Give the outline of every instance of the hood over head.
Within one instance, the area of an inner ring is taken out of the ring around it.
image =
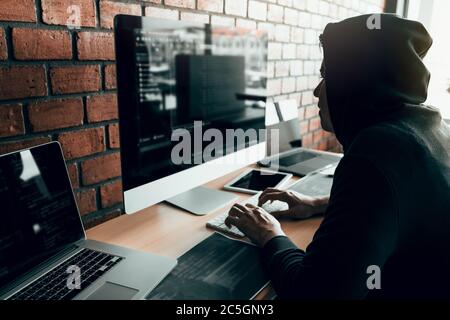
[[[379,122],[392,118],[395,113],[407,105],[414,105],[418,108],[426,100],[430,74],[422,61],[432,44],[432,39],[421,23],[400,18],[390,14],[377,14],[376,16],[370,15],[363,15],[347,19],[337,23],[328,24],[320,38],[324,54],[324,76],[326,83],[327,95],[331,118],[336,136],[345,149],[351,142],[357,133],[363,129]],[[374,21],[380,23],[373,29],[368,27]]]

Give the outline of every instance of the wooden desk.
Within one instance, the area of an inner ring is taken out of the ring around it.
[[[138,250],[146,251],[165,256],[176,258],[215,232],[205,226],[206,222],[222,212],[230,210],[231,204],[226,207],[205,216],[196,216],[171,206],[165,203],[160,203],[132,215],[124,215],[87,230],[87,238]],[[310,242],[322,219],[321,217],[300,221],[282,221],[283,230],[300,248],[305,249]],[[244,168],[206,184],[208,187],[220,189],[227,182],[246,169]],[[271,289],[266,287],[256,298],[263,299],[268,297]],[[236,193],[239,197],[238,201],[243,201],[251,196],[241,193]],[[291,184],[299,178],[293,178]]]

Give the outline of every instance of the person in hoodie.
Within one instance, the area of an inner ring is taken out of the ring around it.
[[[432,39],[420,23],[385,14],[380,14],[380,29],[367,28],[368,15],[353,17],[341,22],[328,24],[320,38],[324,56],[321,72],[323,79],[313,93],[319,98],[320,117],[323,129],[334,133],[343,147],[344,155],[336,170],[329,199],[309,199],[298,194],[272,189],[266,190],[259,199],[259,205],[271,200],[280,200],[289,203],[289,210],[271,215],[259,207],[234,205],[225,223],[235,225],[262,249],[262,256],[277,294],[282,299],[369,299],[450,298],[450,128],[443,121],[437,109],[423,105],[426,99],[430,74],[422,61],[432,44]],[[324,218],[309,245],[304,252],[286,237],[276,218],[304,218],[324,211]]]

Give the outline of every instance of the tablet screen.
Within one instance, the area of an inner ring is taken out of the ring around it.
[[[231,187],[246,189],[257,191],[262,191],[268,188],[272,188],[277,186],[287,175],[277,173],[269,174],[265,171],[263,175],[261,171],[253,170],[247,174],[237,181],[232,184],[231,183]]]

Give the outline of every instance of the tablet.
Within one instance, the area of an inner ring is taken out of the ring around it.
[[[268,188],[279,188],[285,184],[293,175],[288,173],[276,172],[267,170],[253,169],[249,169],[241,174],[231,181],[224,186],[224,190],[234,191],[252,194],[255,194]]]

